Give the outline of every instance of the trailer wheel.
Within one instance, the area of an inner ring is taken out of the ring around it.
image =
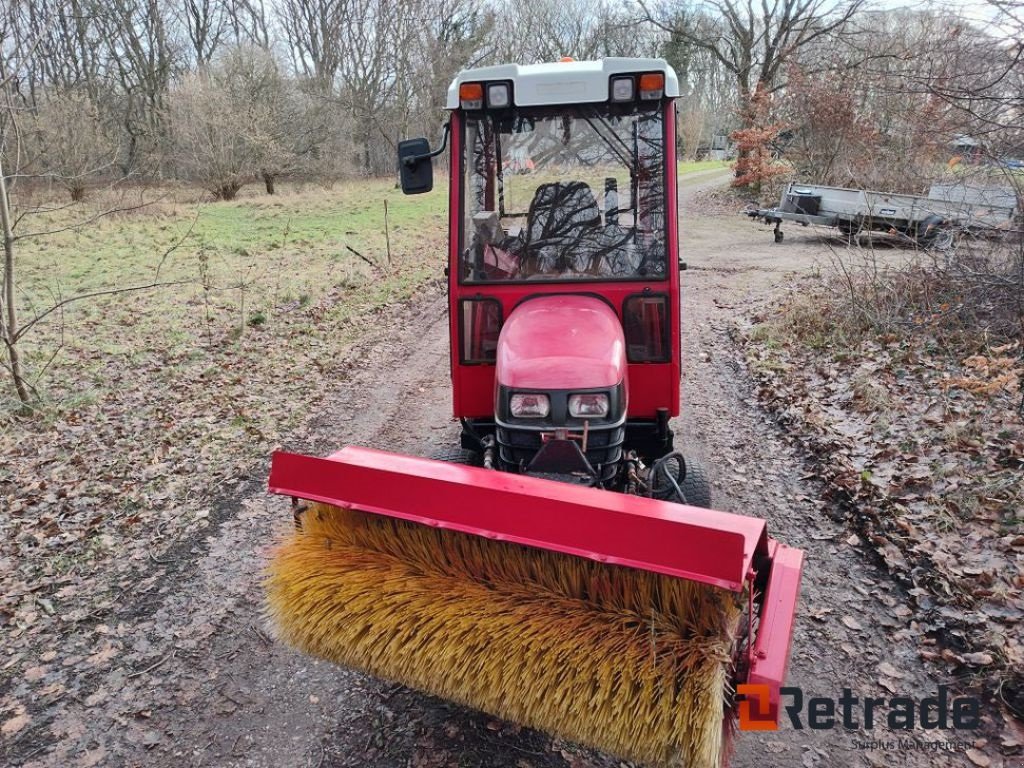
[[[850,242],[860,233],[862,227],[860,223],[856,221],[839,220],[837,224],[838,231]]]
[[[948,250],[954,243],[954,234],[953,230],[942,217],[933,214],[917,224],[915,235],[917,242],[922,248],[933,250]]]
[[[702,463],[693,457],[684,457],[685,468],[686,472],[681,487],[689,505],[704,508],[711,508],[712,503],[710,478],[706,469]]]
[[[434,460],[471,466],[479,466],[480,463],[479,454],[456,445],[451,445],[437,451],[432,454],[430,458]]]
[[[944,251],[948,250],[954,245],[954,234],[952,230],[944,228],[937,231],[922,243],[924,247],[931,250]]]

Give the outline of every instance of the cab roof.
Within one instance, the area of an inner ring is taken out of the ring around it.
[[[509,64],[464,70],[455,77],[448,89],[446,108],[453,109],[459,108],[459,85],[465,82],[511,81],[513,85],[513,98],[515,106],[537,106],[605,102],[609,99],[609,80],[613,75],[661,72],[665,74],[665,97],[679,97],[678,79],[673,69],[663,58],[625,58],[615,57],[592,61],[567,61],[528,65]]]

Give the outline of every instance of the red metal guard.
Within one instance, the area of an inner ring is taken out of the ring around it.
[[[684,578],[736,591],[740,591],[756,554],[767,553],[768,542],[764,520],[519,475],[355,447],[347,447],[325,459],[282,452],[274,453],[269,486],[271,492],[347,507],[440,527]]]
[[[766,588],[761,603],[760,617],[747,682],[767,685],[769,689],[769,713],[772,720],[778,722],[780,703],[780,688],[786,679],[801,578],[804,552],[769,539],[770,571]]]

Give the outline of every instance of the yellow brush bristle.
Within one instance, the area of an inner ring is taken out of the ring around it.
[[[626,758],[656,765],[711,767],[721,763],[723,717],[730,662],[742,610],[736,594],[698,583],[324,505],[315,505],[303,515],[303,526],[284,542],[271,562],[267,584],[269,617],[280,639],[308,653]]]

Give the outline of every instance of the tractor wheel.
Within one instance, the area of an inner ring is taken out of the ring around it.
[[[693,457],[684,457],[685,469],[685,475],[680,487],[690,506],[710,508],[712,503],[710,478],[706,469],[702,463]]]
[[[688,505],[705,508],[711,508],[711,497],[710,482],[707,471],[701,462],[691,457],[682,457],[684,467],[680,469],[678,453],[664,460],[663,471],[677,479],[679,486]],[[651,481],[654,485],[652,495],[656,498],[669,501],[680,502],[670,481],[663,477],[660,470],[652,474]],[[680,475],[684,475],[682,480],[678,480]]]
[[[457,445],[451,445],[437,451],[430,457],[434,460],[473,466],[480,466],[479,455],[475,452],[468,450]]]

